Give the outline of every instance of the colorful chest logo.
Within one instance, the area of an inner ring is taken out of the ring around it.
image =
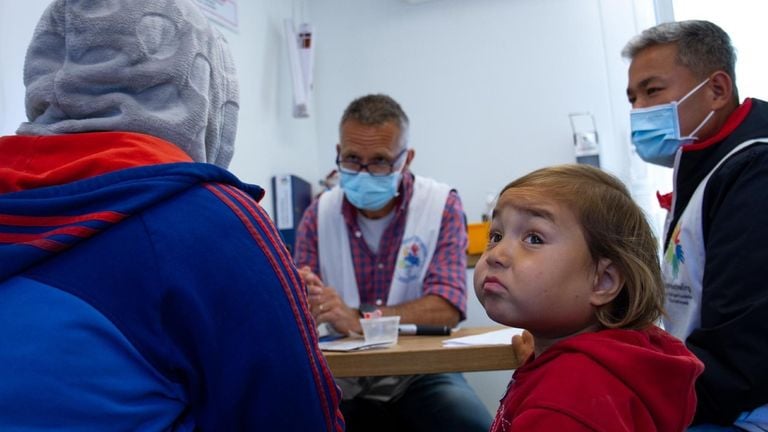
[[[398,275],[398,279],[403,282],[411,282],[419,278],[422,268],[425,264],[426,254],[426,245],[417,235],[404,240],[401,245],[397,263]]]
[[[678,276],[680,264],[685,262],[685,259],[683,247],[680,243],[680,235],[681,227],[679,223],[675,228],[670,239],[670,243],[667,248],[664,258],[664,260],[672,269],[672,275],[675,280]]]

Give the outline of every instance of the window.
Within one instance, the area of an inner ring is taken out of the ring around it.
[[[732,0],[725,2],[721,0],[665,0],[672,2],[672,8],[675,20],[702,19],[713,22],[725,30],[730,36],[737,53],[736,72],[736,83],[739,90],[739,95],[742,100],[747,97],[754,97],[762,99],[768,99],[768,80],[765,80],[765,74],[768,69],[768,59],[764,52],[764,24],[765,18],[768,14],[768,2],[749,0]]]

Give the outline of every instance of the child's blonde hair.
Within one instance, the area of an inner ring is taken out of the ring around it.
[[[641,329],[656,322],[663,313],[664,291],[657,251],[657,241],[642,211],[632,199],[624,184],[617,178],[596,168],[585,165],[568,164],[536,170],[508,184],[500,193],[513,189],[518,193],[537,195],[544,194],[549,198],[565,206],[574,213],[581,226],[590,254],[595,263],[602,258],[608,259],[617,267],[624,279],[620,292],[613,301],[598,308],[596,314],[600,323],[607,328]]]

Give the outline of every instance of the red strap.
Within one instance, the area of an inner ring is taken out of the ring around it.
[[[709,147],[722,141],[735,131],[735,130],[743,121],[750,112],[752,105],[752,98],[747,98],[728,118],[722,128],[714,135],[708,139],[683,146],[682,149],[684,152],[700,150]]]

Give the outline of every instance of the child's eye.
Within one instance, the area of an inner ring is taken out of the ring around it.
[[[530,233],[525,236],[524,241],[531,244],[543,244],[544,242],[543,240],[538,234],[534,233]]]
[[[499,232],[491,231],[489,234],[489,244],[494,243],[501,241],[502,237],[500,233]]]

